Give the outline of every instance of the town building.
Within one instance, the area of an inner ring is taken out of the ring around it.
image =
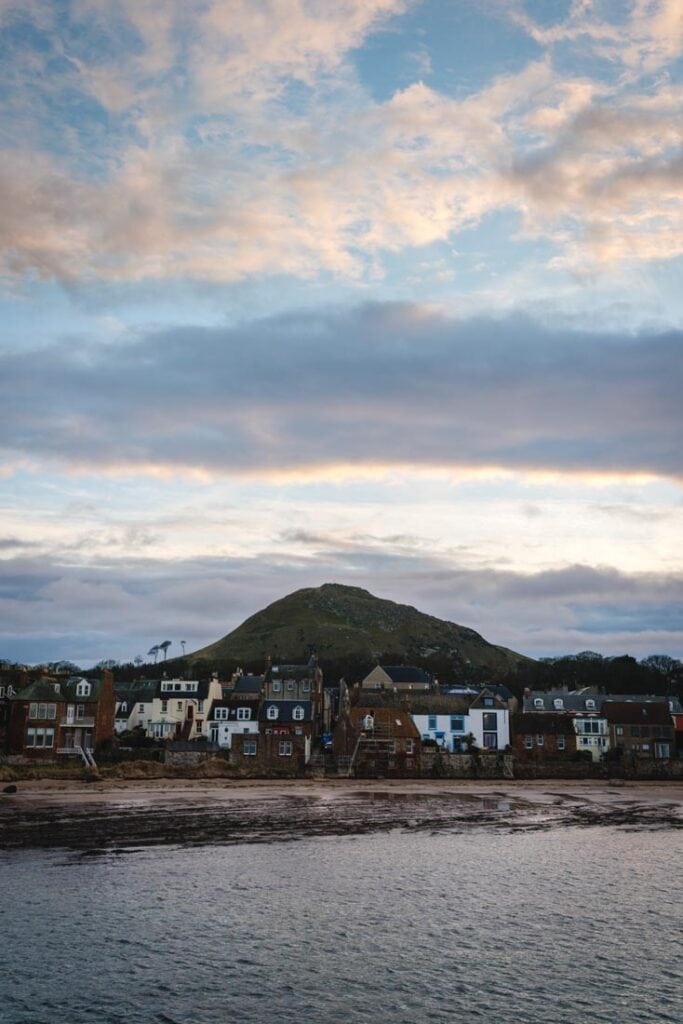
[[[333,748],[335,758],[351,774],[361,776],[401,777],[419,775],[421,766],[421,737],[408,711],[401,707],[383,705],[354,705],[342,714],[334,731]]]
[[[435,683],[429,673],[415,666],[383,666],[378,664],[362,679],[361,688],[368,691],[395,690],[399,692],[421,691],[426,692],[434,688]]]
[[[664,698],[657,700],[640,701],[636,700],[604,700],[602,707],[602,712],[608,724],[610,745],[616,754],[624,758],[651,758],[659,760],[671,758],[674,747],[674,727],[668,701]]]
[[[42,760],[51,760],[61,755],[81,756],[85,763],[94,763],[93,753],[114,736],[115,699],[112,675],[105,669],[100,680],[74,677],[57,681],[45,678],[31,683],[10,695],[6,737],[6,753]]]
[[[558,712],[524,712],[513,715],[511,730],[511,743],[513,751],[517,758],[522,761],[567,760],[575,757],[577,748],[577,738],[571,716]]]

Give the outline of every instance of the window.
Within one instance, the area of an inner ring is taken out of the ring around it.
[[[464,716],[460,715],[450,715],[450,727],[452,732],[464,732],[465,728],[465,721]]]
[[[89,696],[91,691],[91,687],[90,683],[85,680],[81,680],[77,685],[76,692],[77,697],[85,697]]]
[[[562,710],[564,707],[563,699],[559,698],[555,698],[553,702],[555,710]]]
[[[497,749],[497,732],[484,732],[483,737],[483,744],[485,748],[490,749]]]
[[[617,725],[615,731],[617,736],[623,736],[624,732],[624,727],[620,725]]]
[[[30,727],[27,731],[26,747],[35,748],[52,748],[54,745],[54,728]]]
[[[486,696],[488,697],[485,697],[483,702],[485,707],[493,707],[494,705],[494,701],[492,697]]]
[[[183,710],[183,701],[177,701],[176,704],[178,712]]]
[[[483,730],[493,732],[497,731],[498,724],[497,723],[497,715],[495,712],[483,713]]]
[[[544,735],[542,734],[537,734],[536,738],[536,742],[537,746],[542,747],[544,744]]]
[[[406,739],[405,750],[406,754],[412,754],[414,749],[414,739]]]
[[[201,733],[203,724],[202,720],[199,720],[195,719],[195,725],[197,733]]]
[[[590,719],[579,720],[580,733],[584,735],[600,735],[601,731],[601,720],[594,718]]]
[[[524,745],[525,749],[529,750],[533,749],[533,735],[525,735],[524,740]]]
[[[542,698],[534,698],[534,707],[539,709],[543,709],[544,705],[544,702]]]
[[[281,740],[279,743],[279,751],[278,749],[279,756],[292,756],[292,741]]]
[[[29,706],[29,719],[50,720],[54,720],[56,717],[56,704],[39,703],[31,703]]]
[[[80,720],[84,719],[85,715],[85,705],[81,704],[76,706],[76,720]]]
[[[270,705],[267,709],[267,718],[270,720],[277,720],[279,713],[278,708],[274,705]]]
[[[272,683],[272,688],[273,692],[280,692],[281,690],[281,681],[279,680],[273,680]]]
[[[303,681],[302,688],[303,692],[309,692],[311,687],[309,679],[304,679]]]
[[[595,700],[591,698],[587,698],[585,702],[585,706],[587,710],[595,710],[596,706]]]
[[[557,735],[557,749],[564,751],[566,747],[566,737],[563,735]]]
[[[297,705],[293,711],[293,719],[296,721],[303,721],[305,712],[303,706]]]
[[[648,743],[644,743],[641,748],[643,752],[649,752],[650,748],[650,744]]]
[[[294,690],[294,680],[290,679],[286,681],[286,688],[289,692]]]
[[[251,709],[249,708],[241,707],[237,709],[237,720],[250,720],[251,716]]]
[[[162,700],[161,705],[161,712],[163,713],[167,713],[168,709],[168,700]]]
[[[649,726],[645,725],[641,727],[641,734],[643,737],[647,737],[650,735],[650,731]]]
[[[636,737],[640,736],[640,726],[631,726],[630,733],[632,737]]]
[[[437,715],[428,715],[428,730],[436,730],[437,726]]]
[[[204,709],[204,701],[203,699],[199,699],[197,703],[197,712],[199,713],[203,713]]]
[[[257,740],[243,740],[243,752],[244,756],[255,756],[257,752]]]
[[[138,712],[142,715],[145,711],[145,705],[146,704],[142,703],[138,705]]]
[[[172,688],[174,692],[178,692],[182,690],[182,684],[180,683],[176,683],[178,684],[174,684]],[[169,689],[171,689],[171,687],[169,684]]]
[[[125,701],[121,703],[120,710],[122,712],[127,712],[127,702]]]

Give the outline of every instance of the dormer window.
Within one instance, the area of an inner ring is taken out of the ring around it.
[[[544,705],[544,702],[542,698],[535,698],[534,701],[534,707],[538,709],[543,709]]]
[[[81,680],[77,685],[76,690],[76,695],[79,697],[86,697],[90,695],[91,690],[91,686],[89,682],[85,680]]]
[[[554,708],[557,710],[563,710],[564,706],[563,699],[559,698],[558,698],[554,700]]]
[[[120,710],[122,712],[126,712],[127,710],[127,701],[126,703],[125,701],[121,703]]]
[[[595,710],[596,705],[594,699],[586,699],[585,704],[586,709],[589,710]]]
[[[280,692],[281,690],[281,681],[279,680],[273,680],[272,683],[272,688],[273,692]]]
[[[246,720],[250,720],[251,716],[251,709],[249,708],[241,707],[237,709],[237,719],[245,721]]]
[[[277,720],[279,712],[277,707],[274,705],[270,705],[267,710],[267,718],[270,720]]]
[[[304,718],[304,708],[299,705],[294,708],[293,713],[293,719],[296,721],[302,721]]]

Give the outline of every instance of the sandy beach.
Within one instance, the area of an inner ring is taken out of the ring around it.
[[[88,784],[72,780],[33,780],[17,784],[17,792],[0,797],[0,849],[69,848],[88,852],[131,849],[149,846],[227,844],[299,839],[316,836],[352,835],[397,829],[434,832],[479,828],[514,831],[568,827],[609,826],[634,829],[674,829],[683,825],[683,783],[638,782],[610,785],[598,780],[533,782],[460,780],[299,780],[287,781],[206,779],[109,780]]]

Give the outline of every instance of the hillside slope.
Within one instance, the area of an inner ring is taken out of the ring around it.
[[[514,669],[520,663],[530,660],[505,648],[491,644],[472,629],[422,613],[413,607],[378,598],[360,588],[331,583],[297,591],[277,601],[253,615],[225,637],[191,655],[191,659],[252,664],[271,656],[274,662],[300,662],[306,659],[309,646],[315,647],[321,660],[366,659],[370,662],[388,655],[409,662],[422,662],[436,655],[448,657],[461,664],[477,666],[497,674]]]

